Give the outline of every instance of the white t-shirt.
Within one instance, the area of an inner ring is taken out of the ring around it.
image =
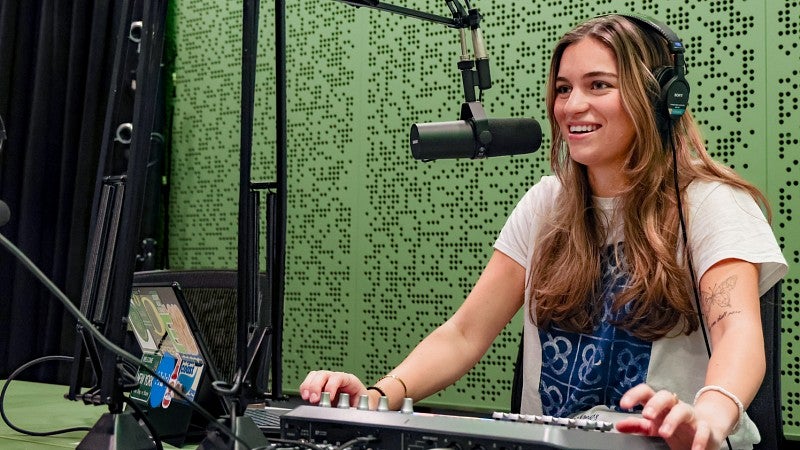
[[[568,415],[615,421],[621,413],[613,410],[624,390],[643,381],[655,389],[668,389],[689,402],[704,384],[708,359],[703,333],[699,330],[688,336],[676,333],[651,343],[642,341],[612,326],[602,325],[591,335],[539,330],[526,312],[524,324],[523,386],[520,412],[528,414]],[[713,264],[732,257],[759,265],[759,294],[763,294],[787,273],[787,265],[770,227],[758,205],[746,192],[718,182],[695,181],[689,186],[686,200],[689,213],[687,234],[697,281]],[[543,219],[553,207],[561,188],[559,180],[553,176],[545,176],[525,194],[509,217],[494,246],[526,268],[526,281],[529,277],[535,240]],[[614,275],[613,257],[604,258],[603,284],[604,314],[609,314],[608,301],[624,286],[626,279]],[[760,439],[754,424],[748,419],[731,441],[734,448],[748,448]],[[610,224],[605,255],[611,255],[618,246],[625,252],[621,221]],[[607,218],[614,218],[615,198],[595,198],[596,205],[604,211]],[[524,310],[530,311],[530,290],[526,288]]]

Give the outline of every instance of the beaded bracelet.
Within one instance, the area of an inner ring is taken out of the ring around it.
[[[715,391],[721,393],[735,403],[738,409],[738,420],[731,433],[732,434],[736,433],[740,428],[744,419],[744,407],[741,401],[736,395],[722,387],[717,385],[708,385],[701,388],[695,395],[694,404],[696,404],[700,396],[707,391]]]
[[[380,381],[387,378],[391,378],[397,380],[402,386],[404,390],[404,394],[403,398],[407,398],[408,394],[407,387],[404,381],[399,377],[393,374],[389,374],[380,378],[378,381]]]

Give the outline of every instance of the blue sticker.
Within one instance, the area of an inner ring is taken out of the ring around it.
[[[173,372],[177,361],[175,357],[168,353],[165,353],[155,371],[163,379],[168,380]],[[149,405],[154,408],[159,407],[166,392],[166,386],[160,381],[154,378],[149,399]]]

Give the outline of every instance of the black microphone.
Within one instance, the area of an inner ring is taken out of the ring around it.
[[[416,160],[429,161],[441,159],[460,158],[476,159],[489,157],[525,154],[534,152],[541,146],[542,132],[539,123],[531,118],[517,118],[487,119],[478,102],[470,102],[462,105],[462,120],[446,122],[415,124],[411,126],[410,141],[412,155]]]
[[[10,216],[11,216],[10,210],[7,204],[1,200],[0,201],[0,226],[4,226],[10,220]]]

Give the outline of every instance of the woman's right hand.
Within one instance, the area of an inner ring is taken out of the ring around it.
[[[320,401],[322,392],[330,392],[331,402],[334,407],[338,401],[338,394],[343,393],[349,394],[351,406],[356,406],[359,399],[360,395],[368,393],[366,387],[355,375],[345,372],[323,371],[311,371],[301,384],[299,390],[302,399],[316,405]]]

